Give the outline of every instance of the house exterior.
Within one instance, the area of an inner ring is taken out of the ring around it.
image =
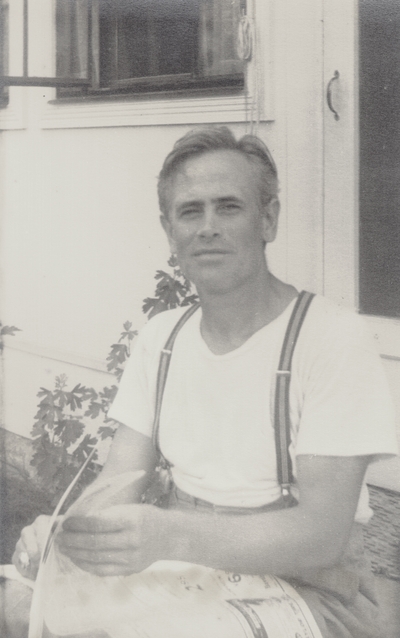
[[[267,249],[270,268],[279,277],[301,289],[321,293],[348,307],[360,308],[359,185],[360,149],[359,124],[359,4],[354,0],[253,0],[236,3],[242,15],[242,55],[225,71],[210,69],[204,84],[163,84],[155,91],[121,81],[114,93],[102,84],[92,53],[96,46],[99,61],[106,37],[95,20],[98,0],[91,3],[90,24],[84,23],[85,0],[58,0],[75,5],[79,19],[76,51],[84,40],[83,62],[64,69],[65,47],[55,0],[29,0],[29,40],[25,59],[23,53],[25,0],[3,1],[3,17],[7,14],[8,60],[2,60],[10,76],[90,78],[90,89],[82,93],[82,83],[69,91],[51,86],[10,86],[0,109],[1,323],[22,329],[14,337],[6,336],[3,354],[2,426],[18,436],[29,437],[41,387],[53,388],[55,375],[66,374],[71,385],[78,383],[99,388],[114,382],[104,362],[110,345],[118,339],[124,321],[130,320],[136,330],[143,325],[142,299],[154,293],[156,269],[167,269],[168,249],[158,218],[156,179],[163,160],[175,141],[196,124],[227,123],[238,136],[254,130],[267,143],[277,163],[280,179],[281,219],[277,241]],[[400,316],[364,313],[377,342],[400,416]],[[372,484],[400,491],[400,464],[396,459],[373,465],[369,478]],[[221,85],[214,79],[222,74],[232,79]]]

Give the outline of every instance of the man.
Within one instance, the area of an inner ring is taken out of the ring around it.
[[[174,484],[167,509],[141,503],[159,458],[152,440],[159,357],[169,336],[185,308],[160,314],[147,324],[130,359],[109,416],[121,422],[101,477],[105,478],[136,469],[146,473],[120,496],[120,503],[101,515],[67,517],[58,538],[58,549],[84,571],[103,577],[136,574],[160,560],[180,561],[237,574],[273,574],[293,584],[312,611],[324,638],[362,638],[376,636],[374,599],[361,554],[361,524],[369,519],[364,480],[367,464],[377,456],[396,452],[390,403],[380,364],[359,317],[317,297],[312,301],[293,356],[290,404],[293,461],[298,505],[281,509],[270,395],[283,338],[298,293],[294,287],[276,279],[268,269],[264,247],[276,237],[279,208],[276,166],[262,141],[249,135],[237,141],[226,127],[195,130],[179,140],[165,162],[159,180],[160,220],[183,272],[195,285],[202,305],[181,327],[175,342],[164,393],[159,428],[159,446],[168,463]],[[31,527],[16,548],[33,556],[36,544]]]

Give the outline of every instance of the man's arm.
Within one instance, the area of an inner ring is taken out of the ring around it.
[[[151,439],[121,424],[116,433],[105,465],[99,476],[92,485],[103,480],[130,471],[145,470],[144,476],[113,496],[107,506],[119,503],[139,503],[142,495],[146,489],[151,479],[156,463],[156,457]],[[17,542],[12,561],[23,576],[33,579],[36,577],[45,537],[48,530],[50,516],[39,516],[32,524],[22,529],[20,538]],[[101,509],[106,508],[108,503],[104,503],[104,492],[99,492],[102,502]],[[30,562],[20,562],[21,553],[28,556]]]
[[[139,503],[143,494],[151,481],[157,461],[157,457],[153,445],[152,440],[148,437],[126,426],[121,424],[115,434],[108,456],[107,460],[97,480],[101,480],[115,476],[124,472],[142,470],[145,472],[143,477],[124,490],[117,497],[116,501],[114,497],[111,504],[122,503]]]
[[[74,517],[65,521],[58,541],[61,550],[85,570],[101,575],[122,575],[140,571],[160,559],[186,561],[240,573],[270,573],[285,577],[304,577],[309,571],[336,564],[348,539],[353,522],[362,483],[369,457],[324,457],[303,455],[297,458],[297,469],[300,498],[299,505],[290,509],[245,515],[227,515],[189,511],[162,510],[151,506],[133,505],[111,507],[97,517]],[[97,539],[93,543],[93,533]]]
[[[232,571],[248,573],[270,573],[285,577],[303,576],[307,571],[333,565],[337,562],[349,537],[367,464],[367,457],[333,457],[301,456],[296,459],[300,494],[299,505],[293,508],[246,516],[209,517],[209,522],[202,525],[198,519],[183,512],[170,522],[170,532],[175,538],[176,543],[170,551],[174,558],[196,562]]]

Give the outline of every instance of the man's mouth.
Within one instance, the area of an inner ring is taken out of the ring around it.
[[[194,252],[194,256],[213,255],[224,255],[229,253],[229,251],[222,249],[216,249],[209,248],[207,249],[200,249]]]

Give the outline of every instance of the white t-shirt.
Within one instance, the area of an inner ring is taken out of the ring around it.
[[[173,478],[178,487],[194,496],[220,505],[257,507],[276,500],[280,494],[276,473],[276,459],[273,424],[271,416],[271,390],[286,328],[294,305],[294,300],[279,317],[255,333],[240,347],[226,354],[216,355],[209,350],[200,333],[201,310],[197,311],[180,330],[174,346],[163,401],[160,423],[160,443],[163,454],[172,465]],[[339,456],[368,455],[378,456],[397,453],[393,408],[380,360],[362,319],[354,313],[340,308],[325,298],[317,296],[312,302],[300,333],[293,358],[290,397],[292,433],[292,457],[296,474],[295,457],[300,454]],[[118,393],[108,416],[151,437],[154,417],[156,381],[160,352],[175,324],[186,309],[180,308],[156,315],[142,330],[123,375]],[[363,522],[369,518],[368,497],[364,488],[356,517]]]

